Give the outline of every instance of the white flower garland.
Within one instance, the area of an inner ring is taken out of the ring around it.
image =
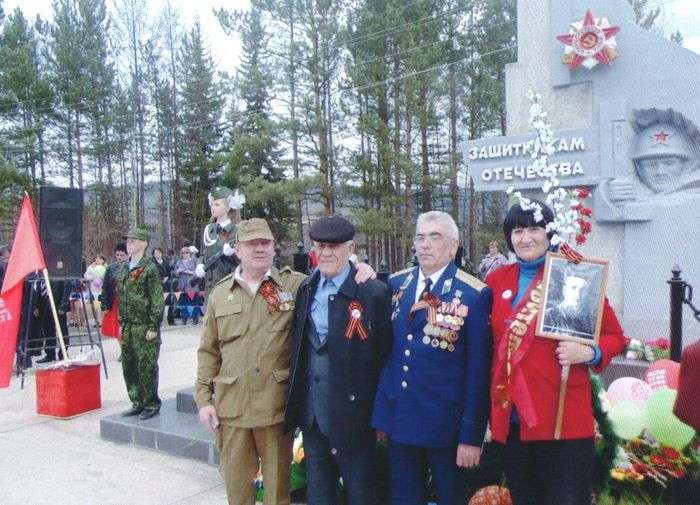
[[[583,218],[591,215],[591,209],[583,206],[580,201],[588,196],[588,191],[584,189],[568,190],[560,186],[556,164],[548,164],[548,157],[556,152],[554,134],[547,118],[547,113],[540,104],[541,95],[529,89],[527,96],[531,104],[529,114],[529,123],[538,133],[528,150],[533,160],[532,165],[535,172],[545,174],[548,178],[543,182],[541,190],[546,194],[545,203],[552,208],[554,215],[554,221],[547,224],[546,231],[554,233],[550,242],[554,245],[559,245],[566,242],[570,242],[575,234],[577,243],[581,244],[585,242],[585,235],[590,232],[590,224]],[[523,196],[520,191],[514,191],[514,187],[510,187],[505,191],[514,197],[519,203],[523,210],[532,210],[536,222],[543,220],[542,207],[537,203]]]

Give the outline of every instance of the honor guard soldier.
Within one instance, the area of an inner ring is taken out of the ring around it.
[[[119,322],[122,329],[122,338],[121,342],[123,374],[129,397],[132,403],[132,408],[121,415],[128,416],[138,415],[141,420],[148,419],[158,414],[161,402],[158,396],[158,359],[161,342],[160,329],[164,308],[163,290],[158,270],[154,262],[145,254],[150,238],[149,232],[141,228],[134,228],[125,235],[127,252],[129,259],[116,273],[119,298]]]
[[[285,422],[286,432],[301,427],[303,433],[308,505],[332,505],[337,503],[338,476],[342,477],[347,505],[372,505],[376,504],[374,474],[376,435],[371,426],[371,416],[378,378],[391,347],[390,294],[386,284],[376,280],[359,284],[355,281],[356,269],[349,260],[354,250],[354,226],[341,216],[327,216],[316,221],[309,231],[318,260],[318,269],[301,284],[296,297],[292,368]]]
[[[236,230],[236,224],[240,219],[240,211],[245,203],[245,196],[237,190],[235,192],[223,186],[213,188],[208,197],[211,214],[211,222],[205,226],[202,238],[202,262],[196,266],[196,276],[205,280],[205,288],[208,294],[217,282],[235,270],[238,261],[234,253],[233,242]]]
[[[261,462],[264,479],[264,505],[288,505],[290,501],[290,473],[292,453],[292,437],[283,433],[284,405],[286,400],[292,342],[291,333],[295,294],[304,276],[287,268],[278,271],[273,265],[275,251],[273,234],[265,220],[254,218],[240,223],[237,231],[236,252],[241,262],[234,273],[223,278],[210,293],[198,353],[198,365],[195,396],[201,422],[215,434],[220,456],[221,473],[226,484],[229,505],[255,505],[255,479]]]
[[[414,242],[419,265],[390,276],[389,282],[392,293],[392,320],[394,340],[392,353],[382,372],[374,406],[373,427],[387,435],[391,476],[392,504],[397,505],[425,505],[427,499],[425,485],[428,467],[439,496],[439,505],[464,505],[464,481],[458,467],[470,467],[478,464],[487,423],[489,404],[488,392],[491,343],[489,320],[491,305],[491,291],[481,281],[457,269],[453,261],[458,245],[458,229],[452,218],[444,212],[432,211],[419,215]]]

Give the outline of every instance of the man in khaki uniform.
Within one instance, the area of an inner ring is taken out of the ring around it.
[[[255,218],[239,223],[236,240],[236,253],[241,261],[235,272],[223,278],[211,291],[198,353],[196,396],[200,420],[215,435],[220,454],[221,473],[226,484],[229,505],[253,505],[255,501],[255,480],[260,458],[264,480],[264,505],[286,505],[290,503],[291,436],[283,433],[284,408],[291,355],[291,332],[295,293],[305,276],[286,267],[279,271],[273,267],[274,238],[265,220]]]

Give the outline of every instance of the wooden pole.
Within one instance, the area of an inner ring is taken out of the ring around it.
[[[561,437],[561,432],[563,420],[564,408],[567,387],[570,369],[570,365],[562,365],[561,376],[560,389],[558,403],[557,413],[554,437],[558,441]]]
[[[58,317],[58,315],[49,279],[48,271],[45,267],[43,270],[43,275],[45,283],[53,317],[56,331],[56,335],[57,335],[64,360],[68,358],[64,340],[64,338]]]

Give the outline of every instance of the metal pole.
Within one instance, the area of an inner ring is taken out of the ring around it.
[[[670,358],[675,361],[680,363],[682,350],[682,321],[682,315],[683,301],[686,283],[680,276],[681,270],[678,265],[674,265],[672,269],[672,277],[668,282],[670,285],[670,337],[671,343],[670,354]]]

